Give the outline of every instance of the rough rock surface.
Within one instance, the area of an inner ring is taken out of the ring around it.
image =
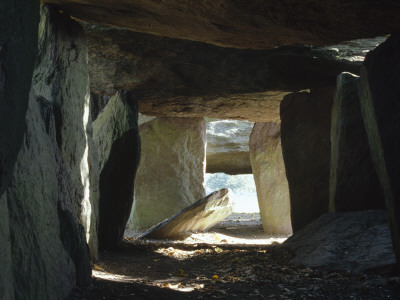
[[[157,118],[140,126],[140,134],[142,142],[142,155],[135,182],[136,187],[134,203],[132,213],[132,224],[135,229],[148,228],[174,215],[182,209],[195,202],[205,196],[204,178],[205,172],[205,147],[206,143],[205,122],[203,118]]]
[[[357,90],[359,81],[359,77],[349,73],[344,73],[338,76],[336,93],[332,110],[331,147],[330,185],[329,202],[329,208],[330,212],[338,212],[373,209],[384,209],[385,207],[383,191],[380,185],[377,174],[372,161],[371,154],[361,113],[360,99]]]
[[[60,4],[60,8],[75,17],[93,23],[106,24],[141,32],[163,36],[207,42],[225,47],[248,48],[259,49],[291,44],[324,45],[365,37],[373,37],[398,31],[400,27],[399,15],[400,11],[397,1],[393,0],[386,1],[360,0],[336,1],[332,0],[322,1],[309,0],[300,2],[295,0],[263,1],[222,0],[205,2],[190,2],[174,0],[162,1],[141,1],[123,0],[119,1],[81,0],[46,0],[50,2]],[[353,12],[362,12],[357,15]]]
[[[99,151],[100,189],[99,212],[100,221],[99,224],[99,245],[101,249],[111,249],[119,246],[122,240],[125,227],[128,220],[133,201],[134,183],[136,173],[140,157],[140,141],[138,127],[138,118],[137,103],[130,97],[127,92],[118,92],[115,96],[111,98],[105,108],[93,123],[93,136]]]
[[[360,87],[361,108],[375,167],[384,192],[386,207],[389,213],[389,218],[394,249],[398,264],[400,261],[400,160],[398,154],[400,150],[400,130],[399,126],[400,114],[400,84],[400,34],[393,34],[389,39],[367,55],[361,72]]]
[[[92,141],[92,128],[91,128],[89,79],[86,42],[81,26],[64,14],[60,14],[55,8],[42,8],[42,17],[39,29],[39,41],[40,45],[36,66],[33,77],[33,86],[36,96],[51,104],[55,120],[55,125],[57,144],[60,149],[63,161],[66,165],[68,176],[70,176],[71,200],[75,209],[74,213],[79,216],[84,227],[92,258],[96,260],[98,255],[97,227],[98,211],[98,181],[97,152]]]
[[[118,89],[134,90],[139,103],[139,110],[142,114],[173,117],[201,117],[206,116],[227,119],[240,119],[263,122],[264,121],[279,122],[279,103],[287,93],[310,88],[336,84],[336,75],[344,71],[357,74],[360,64],[338,59],[336,50],[319,49],[303,46],[284,47],[260,51],[230,49],[199,43],[158,37],[130,32],[125,30],[106,28],[83,24],[88,41],[89,51],[89,63],[92,93],[113,95]]]
[[[0,1],[0,8],[0,133],[0,267],[0,299],[14,299],[14,277],[12,265],[12,248],[9,229],[9,215],[6,194],[6,190],[12,178],[12,171],[22,144],[26,127],[23,121],[27,110],[31,82],[37,50],[38,25],[39,21],[39,1],[14,0],[16,1]],[[17,276],[24,276],[23,272],[15,274]]]
[[[290,202],[288,185],[282,153],[281,140],[281,125],[276,123],[255,123],[250,136],[249,147],[250,145],[250,156],[254,179],[256,187],[261,219],[264,231],[269,234],[287,235],[292,233],[292,229],[290,215]]]
[[[335,88],[325,88],[321,89],[311,90],[311,93],[304,92],[291,94],[285,97],[281,104],[281,139],[283,155],[289,187],[291,211],[291,217],[293,232],[297,231],[312,221],[328,211],[329,201],[330,148],[331,149],[330,135],[331,125],[331,112]]]
[[[10,233],[12,244],[15,297],[19,299],[56,299],[66,297],[75,284],[75,268],[74,263],[62,242],[62,235],[58,213],[60,196],[64,191],[59,188],[58,173],[60,166],[57,161],[61,154],[55,143],[55,123],[50,106],[43,100],[37,99],[32,92],[26,119],[27,127],[23,146],[18,156],[17,163],[14,170],[13,179],[7,193],[9,212]],[[90,277],[91,271],[89,262],[88,251],[86,250],[87,257],[81,252],[82,258],[86,258],[87,264],[86,281]],[[82,229],[83,245],[87,247],[84,238]],[[75,239],[68,242],[75,243]]]
[[[251,174],[252,172],[249,153],[249,137],[253,126],[252,122],[229,120],[211,120],[207,122],[206,138],[207,136],[206,165],[206,173],[216,173],[221,172],[232,175],[241,174]]]
[[[143,234],[140,238],[163,239],[184,239],[193,232],[204,231],[218,223],[233,213],[233,192],[229,189],[222,189],[212,193],[206,197],[197,201],[170,218],[154,226],[147,232]]]
[[[368,210],[363,211],[325,214],[295,234],[282,245],[294,252],[295,256],[291,261],[292,263],[314,267],[319,266],[323,266],[331,269],[352,271],[357,272],[382,266],[395,263],[395,258],[391,243],[387,212],[383,210]]]
[[[16,152],[17,156],[15,167],[8,169],[12,171],[11,182],[7,188],[7,196],[1,195],[1,199],[7,199],[9,231],[11,244],[12,272],[7,275],[13,278],[15,299],[60,299],[66,297],[75,284],[84,285],[90,280],[91,270],[89,252],[81,219],[81,206],[84,202],[84,197],[92,191],[81,182],[80,171],[82,158],[89,159],[82,150],[81,157],[71,156],[80,150],[67,148],[79,144],[87,144],[86,128],[83,123],[85,119],[84,109],[78,110],[86,104],[85,92],[89,92],[87,62],[87,52],[81,28],[77,23],[48,6],[42,6],[39,28],[39,50],[30,93],[27,114],[19,117],[19,122],[24,123],[26,129],[23,139],[22,147]],[[63,104],[76,105],[69,111]],[[76,132],[80,128],[86,132],[83,136]],[[86,85],[83,94],[81,87],[76,82]],[[79,164],[78,170],[74,169],[75,164]],[[75,50],[71,57],[71,47]],[[75,133],[69,132],[68,128]]]

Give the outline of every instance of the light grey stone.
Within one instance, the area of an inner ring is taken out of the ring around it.
[[[256,184],[257,195],[261,219],[264,231],[269,234],[280,235],[287,235],[292,233],[292,229],[290,215],[290,201],[288,185],[282,153],[280,129],[282,125],[275,123],[255,123],[250,136],[250,156],[255,184]]]
[[[233,213],[233,192],[229,189],[222,189],[212,193],[206,197],[197,201],[170,218],[154,226],[147,232],[143,234],[140,238],[159,239],[183,239],[188,236],[193,232],[204,231],[218,223]]]
[[[137,229],[142,228],[148,228],[172,216],[184,208],[205,196],[204,178],[205,174],[205,147],[206,143],[205,124],[203,118],[157,118],[140,126],[140,133],[142,144],[142,155],[135,182],[136,189],[132,215],[133,227]]]

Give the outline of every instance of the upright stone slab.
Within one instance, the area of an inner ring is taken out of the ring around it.
[[[330,138],[331,118],[331,112],[334,94],[334,88],[311,89],[311,93],[305,92],[295,93],[285,96],[281,104],[280,111],[282,123],[281,128],[282,149],[289,189],[291,209],[291,217],[293,232],[296,232],[312,221],[328,211],[329,201],[330,148],[331,148]]]
[[[12,247],[15,298],[20,299],[59,299],[67,296],[76,283],[76,269],[73,261],[63,245],[59,217],[59,194],[67,192],[59,190],[58,171],[59,167],[56,156],[55,129],[54,117],[51,116],[51,106],[31,93],[26,120],[27,130],[22,148],[19,153],[12,180],[7,192],[9,215],[10,232]],[[73,234],[69,230],[63,234]],[[90,267],[87,273],[90,277]],[[86,256],[81,253],[82,259]],[[89,268],[89,258],[87,258]]]
[[[88,82],[80,71],[85,65],[84,39],[79,38],[79,25],[50,6],[44,5],[41,11],[41,18],[39,34],[39,53],[32,83],[27,114],[21,121],[25,123],[26,129],[21,149],[17,154],[17,161],[12,171],[11,182],[7,189],[7,203],[9,216],[14,292],[16,299],[64,299],[74,286],[88,284],[91,273],[90,258],[83,227],[80,220],[81,205],[85,188],[71,165],[71,159],[83,160],[85,150],[80,153],[82,157],[69,158],[63,145],[87,145],[87,138],[79,134],[72,134],[69,130],[76,132],[77,128],[84,128],[85,113],[84,109],[77,111],[77,107],[61,109],[63,101],[82,108],[86,103],[85,95],[81,94],[77,82],[88,87]],[[70,148],[70,156],[78,155],[79,150]],[[68,102],[70,98],[76,99],[72,102]]]
[[[42,10],[42,19],[39,34],[39,49],[37,65],[34,73],[33,84],[36,95],[42,97],[54,106],[57,143],[71,178],[76,210],[76,214],[80,216],[86,232],[86,238],[91,250],[92,258],[97,259],[97,255],[98,181],[98,174],[96,156],[91,137],[90,99],[88,66],[86,41],[81,26],[75,21],[71,20],[68,16],[49,6],[45,6]]]
[[[12,172],[19,152],[21,148],[26,128],[24,120],[27,108],[33,70],[37,52],[37,44],[39,17],[39,1],[21,0],[13,1],[0,1],[0,267],[0,299],[14,299],[14,277],[12,265],[12,248],[9,229],[9,214],[6,194],[6,190],[12,178]],[[18,270],[17,276],[23,276],[23,270]]]
[[[205,196],[204,180],[205,170],[205,156],[206,134],[204,118],[157,118],[140,126],[140,133],[142,141],[142,157],[135,182],[136,188],[134,205],[132,215],[132,220],[134,228],[148,228],[172,216],[184,208]]]
[[[250,156],[254,179],[256,187],[261,219],[264,231],[269,234],[287,235],[292,233],[292,229],[290,215],[290,201],[288,185],[282,153],[281,142],[281,125],[276,123],[255,123],[249,139]]]
[[[361,108],[371,150],[372,156],[377,173],[384,192],[386,207],[388,211],[393,245],[396,257],[398,263],[400,263],[400,155],[400,77],[400,33],[392,35],[382,44],[372,51],[368,53],[361,70],[360,87]]]
[[[359,80],[358,76],[348,73],[343,73],[338,76],[336,92],[332,112],[331,143],[331,158],[330,181],[329,208],[330,212],[339,212],[374,209],[381,209],[385,208],[383,191],[380,185],[377,174],[372,161],[371,154],[363,121],[361,114],[360,99],[357,91]]]
[[[100,210],[99,235],[99,243],[101,249],[110,249],[118,247],[122,240],[126,224],[129,217],[133,200],[134,186],[134,182],[137,168],[139,163],[140,151],[140,141],[138,129],[138,116],[137,103],[131,99],[126,92],[118,92],[115,96],[110,99],[106,107],[99,115],[93,124],[93,129],[94,139],[99,151],[100,185],[100,197],[99,206]]]

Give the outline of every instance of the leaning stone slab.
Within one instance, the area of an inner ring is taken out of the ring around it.
[[[182,239],[188,236],[191,232],[204,231],[218,223],[233,213],[233,192],[229,189],[220,189],[222,190],[216,191],[187,207],[172,217],[154,226],[140,237],[140,239],[144,238],[159,239]]]

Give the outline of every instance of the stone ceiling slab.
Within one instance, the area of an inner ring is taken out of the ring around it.
[[[79,19],[87,22],[123,28],[138,32],[181,39],[204,42],[225,47],[263,49],[279,46],[296,44],[319,45],[328,45],[348,40],[373,37],[392,33],[400,30],[400,7],[397,0],[349,0],[345,1],[329,0],[282,0],[278,1],[270,0],[255,0],[251,1],[243,0],[185,1],[177,0],[121,0],[117,1],[105,0],[44,0],[59,5],[60,9]]]

